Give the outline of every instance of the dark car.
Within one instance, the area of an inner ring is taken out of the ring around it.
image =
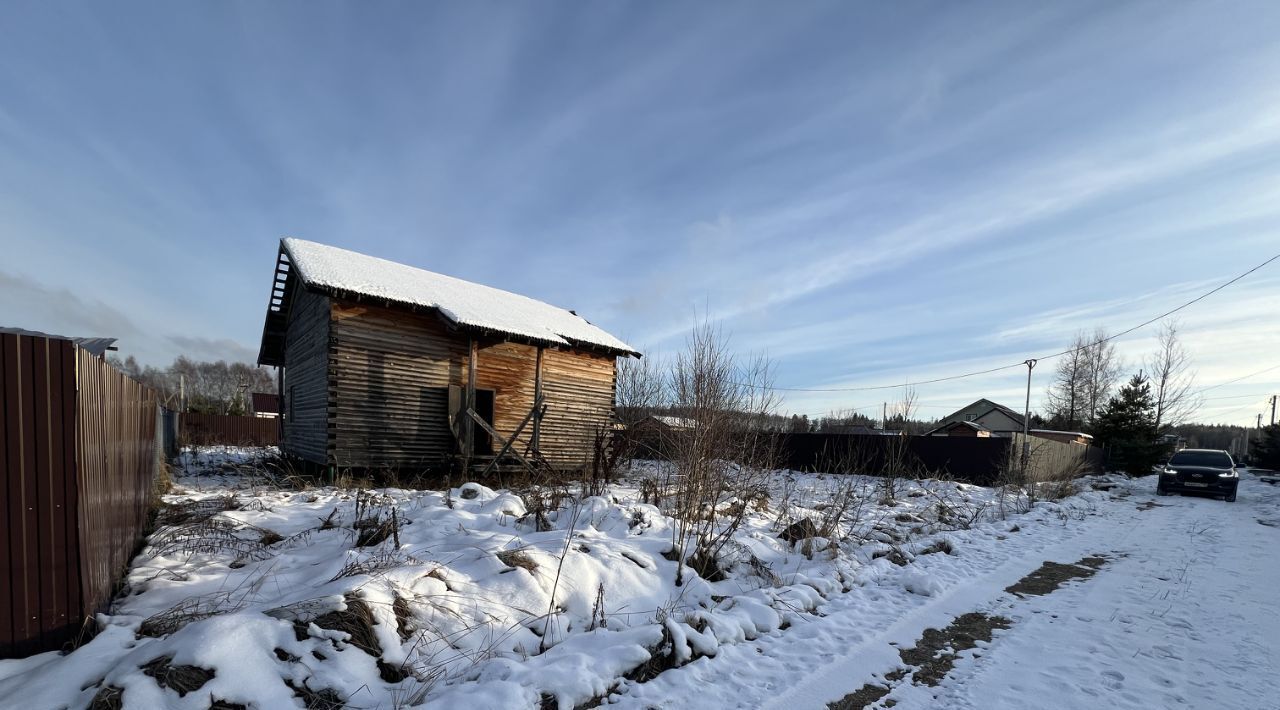
[[[1222,496],[1226,502],[1235,502],[1239,481],[1239,476],[1232,458],[1226,451],[1203,449],[1185,449],[1174,454],[1162,468],[1157,486],[1157,494],[1162,495],[1191,492]]]

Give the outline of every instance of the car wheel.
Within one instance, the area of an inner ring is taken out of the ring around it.
[[[1224,502],[1235,502],[1237,497],[1237,493],[1234,489],[1230,494],[1224,496]]]
[[[1171,494],[1163,485],[1158,485],[1156,490],[1157,496],[1167,496]]]

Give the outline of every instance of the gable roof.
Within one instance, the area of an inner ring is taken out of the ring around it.
[[[922,435],[928,436],[941,431],[946,431],[961,426],[969,428],[975,431],[990,431],[984,426],[976,421],[958,420],[945,423],[926,432]]]
[[[499,333],[556,345],[588,345],[623,354],[640,356],[637,350],[573,312],[525,296],[348,250],[295,238],[281,239],[281,249],[288,256],[290,269],[306,287],[338,296],[360,296],[382,299],[391,303],[435,309],[450,322],[465,328]]]
[[[994,411],[1002,414],[1010,418],[1020,426],[1023,424],[1023,414],[1003,405],[999,404],[987,399],[982,398],[962,408],[943,418],[943,421],[951,420],[956,417],[969,410],[977,408],[982,412],[976,418],[981,418]]]

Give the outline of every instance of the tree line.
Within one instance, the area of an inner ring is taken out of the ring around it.
[[[127,375],[157,390],[164,406],[175,410],[210,414],[241,415],[249,413],[250,395],[255,392],[276,392],[276,384],[271,370],[241,362],[201,361],[183,356],[178,357],[167,367],[141,366],[132,355],[124,359],[109,357],[108,361]]]

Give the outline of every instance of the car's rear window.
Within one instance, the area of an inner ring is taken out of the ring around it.
[[[1200,466],[1222,468],[1230,468],[1234,464],[1227,454],[1219,452],[1195,452],[1183,451],[1173,455],[1169,462],[1171,466],[1181,465],[1186,466]]]

